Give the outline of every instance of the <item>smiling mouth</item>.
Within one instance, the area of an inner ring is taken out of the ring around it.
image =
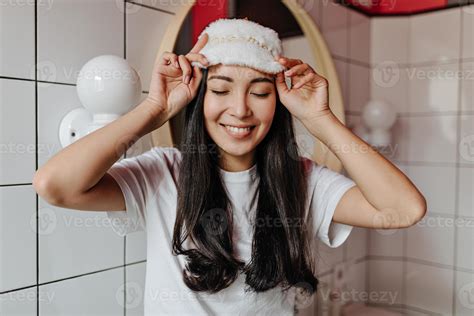
[[[229,133],[235,136],[246,136],[250,134],[251,132],[255,127],[255,125],[251,125],[244,127],[238,127],[230,125],[226,125],[221,123],[219,124],[224,127]]]

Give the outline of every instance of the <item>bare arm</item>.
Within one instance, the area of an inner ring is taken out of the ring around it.
[[[356,182],[357,186],[349,189],[338,204],[335,211],[334,220],[341,223],[370,228],[397,228],[411,226],[421,219],[426,211],[426,202],[423,196],[409,179],[394,165],[365,142],[353,133],[336,118],[330,111],[330,114],[317,118],[313,118],[311,122],[304,123],[313,135],[322,141],[337,156],[352,179]]]
[[[164,112],[154,103],[146,99],[132,110],[111,123],[83,137],[60,151],[42,166],[34,175],[33,186],[39,195],[52,204],[61,205],[62,201],[69,200],[73,201],[79,195],[83,194],[96,185],[99,181],[103,182],[105,188],[109,188],[107,192],[111,191],[110,183],[115,184],[112,178],[103,176],[107,171],[125,152],[132,145],[143,136],[163,125],[168,119]],[[113,188],[117,189],[117,185]]]

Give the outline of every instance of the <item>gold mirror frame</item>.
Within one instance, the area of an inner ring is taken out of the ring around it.
[[[296,0],[284,0],[282,1],[293,15],[297,21],[307,40],[312,51],[314,60],[317,61],[315,70],[321,75],[327,79],[329,83],[329,92],[330,106],[331,110],[340,121],[345,125],[344,104],[340,84],[332,58],[325,41],[320,31],[310,16]],[[197,1],[189,1],[189,3],[182,7],[176,14],[172,22],[168,27],[162,39],[156,58],[160,58],[165,51],[173,52],[182,25],[185,19],[196,2]],[[321,165],[325,165],[332,170],[340,172],[342,169],[342,163],[323,143],[316,139],[315,146],[315,150],[312,156],[312,160]],[[170,120],[161,127],[152,133],[152,141],[154,146],[174,146],[171,130]]]

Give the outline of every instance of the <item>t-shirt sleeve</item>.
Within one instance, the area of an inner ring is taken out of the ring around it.
[[[145,231],[147,223],[147,205],[151,197],[156,198],[157,188],[155,186],[161,185],[159,179],[164,172],[169,168],[170,162],[175,156],[177,149],[164,147],[154,147],[149,150],[137,156],[122,159],[113,164],[107,172],[114,178],[121,189],[124,197],[126,209],[117,211],[106,211],[107,216],[111,224],[112,229],[120,236],[124,236],[130,233],[138,231]]]
[[[348,237],[353,228],[353,226],[332,221],[337,204],[345,193],[356,184],[353,180],[324,166],[318,165],[314,162],[308,159],[307,164],[310,171],[309,177],[310,199],[309,211],[311,212],[312,223],[315,230],[316,237],[320,239],[323,243],[332,248],[339,247]]]

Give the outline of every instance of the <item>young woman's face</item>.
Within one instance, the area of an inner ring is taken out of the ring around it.
[[[207,87],[204,100],[204,109],[205,125],[209,135],[219,147],[221,154],[235,157],[252,157],[257,145],[264,139],[271,126],[275,111],[277,91],[274,82],[274,75],[258,71],[248,67],[225,65],[220,64],[208,68]]]

